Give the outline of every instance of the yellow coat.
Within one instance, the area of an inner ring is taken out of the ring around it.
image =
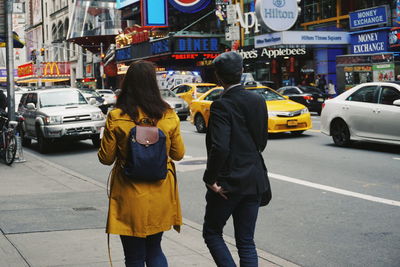
[[[112,234],[143,237],[171,229],[172,225],[178,232],[182,223],[182,218],[176,177],[169,171],[166,179],[155,182],[148,183],[144,182],[133,182],[124,176],[122,167],[124,164],[127,153],[128,138],[131,128],[136,125],[127,114],[121,115],[122,109],[113,109],[108,115],[106,125],[98,154],[98,158],[102,164],[111,165],[115,162],[111,175],[109,207],[106,232]],[[167,152],[169,156],[168,169],[174,168],[172,160],[181,160],[184,155],[184,146],[180,131],[180,125],[179,118],[173,110],[169,109],[164,115],[162,119],[158,121],[157,127],[161,129],[166,136],[166,140]],[[139,119],[146,117],[140,110],[139,115]]]

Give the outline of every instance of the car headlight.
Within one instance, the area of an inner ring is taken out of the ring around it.
[[[278,112],[268,112],[268,117],[277,117],[278,116]]]
[[[309,111],[308,108],[305,108],[301,110],[301,114],[305,114],[310,112]]]
[[[103,105],[107,105],[108,103],[109,102],[105,101],[104,100]]]
[[[45,117],[44,118],[44,123],[48,125],[53,124],[62,124],[62,116],[47,116]]]
[[[91,113],[91,116],[92,120],[103,120],[104,118],[104,116],[102,112],[100,111],[101,112],[97,112]]]

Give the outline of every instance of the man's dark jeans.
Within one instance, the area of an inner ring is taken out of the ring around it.
[[[227,201],[218,194],[208,190],[206,196],[207,203],[203,229],[203,237],[210,251],[217,266],[229,267],[236,266],[231,254],[226,245],[223,239],[223,229],[228,219],[232,215],[234,224],[236,245],[240,259],[240,267],[258,267],[258,259],[254,239],[254,233],[261,197],[260,195],[239,195],[229,194]]]

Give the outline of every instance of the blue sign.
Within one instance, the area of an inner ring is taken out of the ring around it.
[[[151,43],[151,53],[152,55],[156,55],[171,52],[169,43],[170,45],[169,39],[163,39],[165,40],[156,41]]]
[[[384,5],[386,6],[379,6],[377,7],[360,10],[353,12],[349,12],[350,28],[352,29],[372,26],[376,25],[385,24],[389,23],[389,10],[388,6]]]
[[[132,48],[130,47],[131,46],[119,49],[116,50],[116,61],[118,62],[128,60],[132,58],[132,52],[131,54]]]
[[[351,52],[354,54],[365,54],[382,52],[386,52],[388,49],[388,31],[383,30],[379,31],[374,31],[352,34],[350,39],[351,41]]]
[[[218,52],[219,50],[219,45],[218,38],[189,38],[185,37],[187,38],[178,38],[175,42],[175,51],[178,52]]]
[[[145,27],[151,26],[154,27],[167,27],[168,25],[168,14],[167,0],[143,0],[142,3],[142,25]]]
[[[140,1],[138,0],[117,0],[116,3],[116,7],[117,9],[121,9],[129,5]]]

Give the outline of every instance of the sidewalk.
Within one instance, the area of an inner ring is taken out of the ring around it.
[[[0,164],[0,267],[41,266],[109,266],[107,250],[107,236],[104,229],[106,218],[108,200],[105,185],[82,175],[29,153],[25,153],[26,163],[16,163],[11,167]],[[206,267],[215,265],[201,236],[201,226],[184,218],[184,225],[180,234],[172,230],[165,233],[162,245],[171,267],[197,266]],[[259,250],[259,266],[297,266],[292,263],[263,251]],[[118,236],[111,236],[110,241],[111,253],[114,266],[124,266],[122,249]],[[236,257],[233,238],[226,237],[230,249]]]

